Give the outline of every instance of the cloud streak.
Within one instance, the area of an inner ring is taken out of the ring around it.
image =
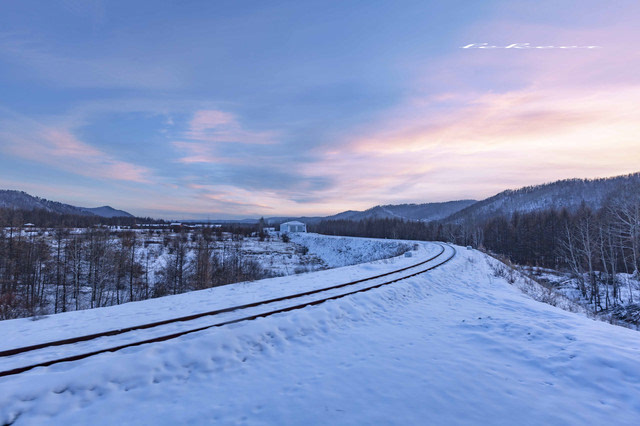
[[[230,113],[218,110],[200,110],[195,112],[194,116],[189,125],[189,128],[185,135],[187,139],[205,142],[230,142],[248,144],[270,144],[274,143],[275,134],[268,132],[256,132],[245,129],[234,115]]]
[[[240,123],[236,116],[228,112],[217,110],[199,110],[194,113],[189,123],[188,128],[184,133],[181,141],[176,141],[172,144],[184,154],[178,161],[187,164],[199,163],[230,164],[240,164],[236,159],[224,155],[224,150],[219,147],[225,144],[261,145],[271,145],[276,143],[276,134],[272,132],[258,132],[245,129]]]
[[[122,161],[76,138],[69,130],[41,124],[33,120],[18,116],[14,114],[11,119],[0,120],[0,136],[3,140],[0,149],[5,153],[46,165],[82,176],[106,180],[145,183],[151,182],[151,171],[147,168],[126,161]]]

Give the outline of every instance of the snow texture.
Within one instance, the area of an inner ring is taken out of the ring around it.
[[[388,286],[300,310],[188,335],[171,341],[132,348],[0,379],[0,421],[18,424],[388,424],[520,424],[547,424],[635,425],[640,417],[640,335],[634,331],[595,321],[534,301],[492,271],[492,260],[477,251],[458,249],[458,256],[441,268]],[[119,321],[140,322],[140,314],[153,315],[159,307],[198,310],[203,298],[227,303],[217,292],[230,292],[227,287],[67,315],[80,322],[80,315],[95,315],[77,328],[114,317],[121,310]],[[388,264],[383,262],[276,279],[304,287],[326,282],[330,273],[336,278],[365,274]],[[7,321],[0,325],[2,334],[22,326],[23,333],[41,334],[40,324],[57,323],[60,315],[26,325],[26,320]],[[239,293],[252,289],[249,299],[286,288],[271,281],[235,286]],[[395,258],[393,267],[418,260],[438,248],[428,244],[415,258]],[[146,304],[154,309],[137,308]]]
[[[595,309],[594,302],[580,292],[578,280],[572,273],[532,267],[518,267],[538,281],[544,283],[554,295],[572,302],[580,309],[568,309],[576,312],[580,311],[585,314],[600,320],[611,322],[635,329],[640,329],[640,289],[640,282],[634,274],[618,273],[615,278],[618,285],[618,295],[614,301],[613,294],[613,285],[607,283],[598,276],[598,290],[600,305]],[[584,274],[584,282],[589,286],[589,279],[588,274]],[[609,309],[605,309],[606,303],[607,291],[609,295]]]
[[[305,233],[295,233],[290,235],[291,241],[304,246],[308,248],[310,253],[317,255],[330,267],[339,267],[363,263],[372,260],[377,260],[399,255],[411,249],[412,244],[410,244],[405,241],[373,239],[369,238],[358,238],[334,236],[326,236],[317,234]]]

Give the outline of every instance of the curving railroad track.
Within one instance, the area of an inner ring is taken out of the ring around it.
[[[439,253],[428,259],[404,268],[358,280],[276,298],[185,316],[123,328],[0,351],[0,377],[19,374],[35,368],[79,360],[107,352],[113,352],[127,348],[173,339],[189,334],[205,330],[299,309],[388,285],[432,270],[450,261],[456,254],[456,249],[448,244],[434,243],[440,245]]]

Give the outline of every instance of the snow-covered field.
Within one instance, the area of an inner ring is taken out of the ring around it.
[[[489,263],[496,262],[477,251],[458,249],[458,255],[449,263],[426,274],[313,307],[196,333],[166,342],[132,348],[0,379],[0,421],[21,424],[502,424],[637,424],[640,417],[640,333],[593,320],[532,300],[501,277],[496,277]],[[65,314],[70,325],[87,333],[98,315],[102,326],[174,315],[217,302],[223,305],[231,299],[219,291],[238,294],[250,291],[249,299],[273,294],[287,286],[273,284],[279,279],[303,287],[326,284],[329,279],[367,275],[417,261],[417,256],[214,289],[114,307]],[[60,315],[37,321],[20,320],[0,322],[0,334],[42,336],[47,323],[58,324]],[[427,243],[420,257],[438,249]]]
[[[385,240],[366,238],[356,238],[336,236],[328,236],[310,233],[300,233],[296,234],[291,234],[291,241],[308,248],[310,253],[314,254],[321,258],[326,265],[331,268],[352,265],[391,257],[399,255],[411,249],[413,245],[405,241],[391,240]]]

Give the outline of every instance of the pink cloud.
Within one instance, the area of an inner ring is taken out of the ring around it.
[[[409,119],[389,120],[362,134],[350,137],[339,152],[327,152],[322,160],[306,168],[306,174],[333,176],[336,180],[351,182],[340,187],[346,197],[385,200],[440,200],[470,196],[487,196],[500,189],[578,176],[589,177],[613,175],[637,171],[640,148],[636,135],[640,133],[640,111],[634,108],[640,96],[640,87],[627,87],[615,92],[543,91],[530,90],[514,91],[503,94],[489,94],[462,108],[438,116],[427,111]],[[359,174],[354,178],[354,169]]]
[[[266,145],[276,143],[276,134],[272,132],[246,130],[233,114],[218,110],[198,110],[194,115],[189,124],[189,128],[184,133],[184,140],[173,142],[173,146],[179,149],[183,156],[176,161],[186,164],[203,163],[230,164],[241,164],[242,161],[220,153],[219,143],[236,143],[252,145]]]
[[[215,110],[200,110],[195,113],[189,125],[189,128],[185,134],[186,139],[203,142],[230,142],[252,144],[270,144],[274,142],[275,135],[270,132],[258,132],[245,129],[234,115],[223,111]]]
[[[188,177],[180,187],[180,192],[175,194],[171,199],[171,203],[167,205],[165,200],[156,199],[151,207],[156,210],[172,210],[195,214],[207,214],[218,213],[222,215],[259,215],[274,210],[274,206],[277,202],[274,193],[249,191],[241,188],[229,185],[211,185],[189,182],[195,177]],[[189,190],[185,192],[185,188]]]
[[[144,167],[128,162],[122,161],[78,139],[68,130],[44,125],[25,118],[14,117],[14,119],[0,122],[0,134],[8,143],[0,148],[7,153],[79,175],[93,178],[143,183],[149,182],[150,170]]]
[[[193,132],[203,132],[209,129],[224,125],[227,125],[231,123],[235,123],[236,121],[232,114],[217,110],[200,110],[195,113],[193,118],[190,123],[192,133]]]

